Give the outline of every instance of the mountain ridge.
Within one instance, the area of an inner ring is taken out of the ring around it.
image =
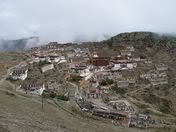
[[[39,41],[39,37],[28,37],[30,38],[25,38],[13,40],[7,40],[1,39],[0,42],[0,51],[21,51],[31,48],[33,46],[37,45]]]
[[[78,44],[86,44],[91,45],[92,43],[101,44],[106,44],[110,46],[110,47],[113,45],[120,45],[124,44],[129,45],[133,45],[138,48],[142,48],[145,44],[146,47],[163,47],[168,49],[172,49],[173,45],[175,48],[176,44],[176,36],[172,35],[163,34],[159,34],[154,32],[147,32],[142,31],[138,32],[129,32],[121,33],[111,37],[108,39],[96,42],[92,41],[88,42],[83,42]],[[0,51],[22,51],[30,49],[30,48],[35,46],[39,46],[40,37],[29,37],[29,38],[25,38],[14,40],[0,40]],[[68,44],[72,44],[74,42],[72,42]],[[43,43],[42,45],[47,45]],[[58,44],[60,44],[59,41]],[[67,44],[66,42],[65,44]],[[77,44],[79,43],[75,43]]]

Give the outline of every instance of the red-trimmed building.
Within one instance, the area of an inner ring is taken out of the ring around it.
[[[93,65],[95,66],[99,66],[97,67],[102,66],[108,66],[110,63],[110,59],[112,58],[108,57],[95,57],[97,58],[93,58]]]

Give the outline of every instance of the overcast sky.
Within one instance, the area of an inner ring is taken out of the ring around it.
[[[25,37],[35,36],[39,36],[45,39],[56,40],[62,42],[75,41],[80,40],[85,41],[90,40],[100,40],[104,38],[104,36],[110,36],[115,35],[122,32],[141,31],[150,31],[162,33],[176,33],[176,0],[0,0],[0,38],[9,39],[15,39]]]

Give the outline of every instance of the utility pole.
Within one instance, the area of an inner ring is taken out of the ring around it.
[[[43,103],[44,101],[43,96],[43,92],[42,94],[42,111],[44,110],[44,106]]]

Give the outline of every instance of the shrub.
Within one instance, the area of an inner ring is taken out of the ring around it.
[[[107,78],[107,79],[101,81],[100,85],[104,86],[113,84],[115,82],[111,79]]]
[[[39,67],[41,67],[47,64],[52,64],[50,62],[44,61],[40,61],[38,64]]]
[[[79,82],[81,79],[81,77],[76,75],[74,75],[71,77],[71,81],[75,82]]]
[[[54,98],[58,95],[54,92],[50,92],[49,97]]]
[[[10,76],[5,79],[12,82],[14,81],[12,77]]]
[[[57,95],[57,99],[65,101],[68,101],[69,99],[69,98],[63,95]]]
[[[52,91],[51,93],[50,91],[49,97],[52,98],[56,98],[60,100],[67,101],[69,100],[69,98],[63,95],[59,95]],[[46,95],[46,97],[47,97],[47,96]]]
[[[170,108],[169,107],[165,105],[161,105],[160,107],[160,111],[167,114],[168,113],[170,113]]]
[[[110,100],[108,95],[107,94],[103,94],[102,97],[102,99],[104,103],[108,103]]]
[[[108,79],[106,79],[107,84],[109,84],[110,85],[114,83],[115,82],[111,79],[106,78]]]
[[[120,88],[116,85],[115,85],[110,88],[118,94],[123,95],[124,95],[126,91],[125,90],[124,88]]]
[[[100,82],[101,87],[102,86],[106,86],[107,84],[108,83],[104,80]]]
[[[13,97],[15,97],[17,96],[13,93],[7,91],[6,94]]]

